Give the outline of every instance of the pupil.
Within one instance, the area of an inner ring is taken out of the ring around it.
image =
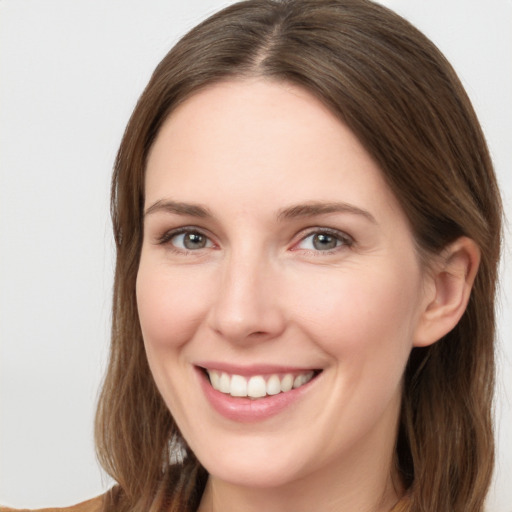
[[[205,247],[206,243],[206,241],[205,237],[197,233],[188,233],[184,238],[184,244],[187,249],[196,249]]]
[[[335,237],[325,234],[316,234],[313,239],[313,246],[318,250],[327,250],[332,249],[336,247],[337,241]]]

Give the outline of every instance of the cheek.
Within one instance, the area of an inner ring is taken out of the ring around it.
[[[308,330],[310,335],[325,351],[342,364],[353,365],[372,365],[375,372],[383,367],[400,369],[405,363],[412,346],[413,335],[418,316],[419,283],[414,272],[408,273],[409,279],[404,283],[400,276],[404,274],[397,267],[380,272],[373,268],[339,273],[334,280],[332,275],[302,284],[304,293],[301,294],[300,315],[303,329]]]
[[[149,258],[145,259],[143,254],[137,275],[136,290],[138,313],[148,362],[157,387],[176,420],[186,418],[192,407],[188,399],[183,400],[183,394],[175,392],[183,387],[179,385],[190,377],[188,365],[186,361],[186,346],[196,333],[199,324],[204,317],[205,305],[205,294],[201,293],[200,283],[203,279],[196,279],[185,272],[172,272],[168,265],[153,261]]]
[[[200,279],[195,279],[185,272],[170,272],[165,266],[151,265],[142,258],[137,277],[136,290],[138,311],[143,335],[146,346],[155,350],[176,349],[188,341],[204,315],[207,292],[204,288],[204,281]]]

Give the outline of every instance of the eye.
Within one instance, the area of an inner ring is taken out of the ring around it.
[[[162,244],[169,243],[177,249],[184,251],[193,251],[211,247],[213,246],[212,241],[204,234],[198,231],[188,229],[188,230],[173,231],[165,234],[158,242]]]
[[[353,242],[349,236],[337,231],[319,231],[311,233],[305,237],[297,244],[296,248],[299,249],[315,251],[321,251],[325,252],[334,250],[342,246],[351,246]]]

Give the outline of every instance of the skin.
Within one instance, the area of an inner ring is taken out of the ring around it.
[[[453,261],[453,271],[426,272],[420,262],[408,221],[382,177],[381,171],[348,128],[308,92],[288,84],[255,79],[225,82],[206,88],[179,106],[164,123],[148,157],[146,184],[144,235],[137,285],[138,308],[148,360],[158,388],[190,447],[210,474],[200,511],[388,511],[404,491],[392,468],[403,373],[412,346],[433,343],[463,312],[478,259],[477,251],[467,256],[468,243],[459,244],[444,261]],[[323,370],[299,400],[282,412],[260,422],[242,423],[224,418],[211,407],[200,386],[196,366],[203,361],[224,361],[239,365],[272,364]],[[183,235],[172,231],[184,227],[203,236],[203,247],[185,248]],[[327,250],[313,244],[326,228],[335,247]],[[315,207],[335,203],[337,210],[328,212]],[[448,299],[458,299],[458,307],[447,308]],[[298,216],[295,205],[307,205]],[[161,207],[172,200],[174,207]],[[199,205],[203,210],[183,206]]]

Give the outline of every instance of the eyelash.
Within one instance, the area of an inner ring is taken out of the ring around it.
[[[354,244],[354,239],[346,233],[334,229],[324,228],[314,228],[308,232],[305,236],[302,236],[299,242],[294,246],[293,250],[302,250],[309,251],[316,255],[316,254],[321,255],[332,254],[343,248],[351,248]],[[331,249],[322,250],[316,249],[304,249],[297,247],[308,239],[315,236],[324,235],[335,239],[337,243],[335,247]]]
[[[296,251],[306,251],[320,255],[332,254],[344,247],[349,248],[354,245],[354,239],[345,233],[337,230],[326,228],[312,228],[304,235],[300,239],[297,243],[295,243],[291,250]],[[182,254],[189,254],[195,252],[203,248],[194,249],[189,249],[176,247],[171,241],[177,236],[186,234],[193,235],[198,235],[205,238],[210,245],[204,248],[210,248],[214,245],[210,237],[200,230],[191,226],[187,226],[166,232],[156,240],[158,245],[167,245],[175,252]],[[305,249],[298,246],[303,243],[308,239],[312,237],[323,235],[336,239],[336,246],[331,249],[322,250],[316,249]]]
[[[168,245],[172,251],[182,254],[184,253],[187,254],[195,252],[197,251],[189,249],[176,247],[172,242],[171,244],[172,239],[181,235],[189,234],[190,235],[198,235],[205,238],[211,245],[204,248],[210,248],[213,244],[210,237],[204,233],[200,230],[191,226],[187,226],[172,230],[166,232],[161,236],[157,240],[157,244],[162,245]]]

